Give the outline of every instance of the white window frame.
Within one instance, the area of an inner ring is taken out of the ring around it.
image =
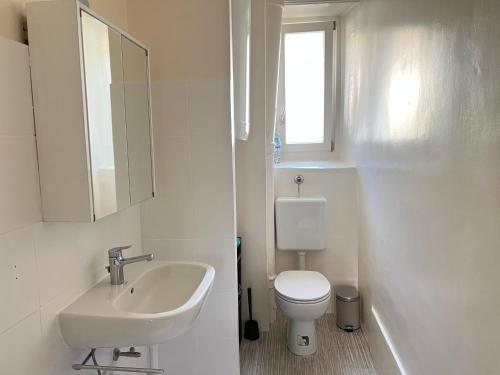
[[[337,49],[336,20],[331,21],[285,22],[282,26],[281,56],[280,60],[279,89],[279,93],[277,113],[277,122],[281,140],[283,152],[322,151],[328,151],[333,152],[334,146],[335,111],[336,93],[336,53]],[[288,33],[301,32],[307,32],[310,31],[325,31],[325,65],[324,122],[324,143],[286,144],[286,126],[285,72],[284,36]]]

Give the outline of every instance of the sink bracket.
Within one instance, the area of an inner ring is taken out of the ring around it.
[[[164,369],[142,368],[127,367],[113,366],[99,366],[97,362],[95,357],[95,353],[96,349],[94,347],[90,352],[82,363],[83,364],[76,364],[72,365],[72,368],[77,371],[82,370],[96,370],[98,375],[102,375],[102,371],[117,371],[133,373],[154,374],[163,374],[165,373]],[[92,359],[93,365],[88,365],[89,359]]]
[[[118,348],[114,348],[113,351],[113,361],[117,361],[119,358],[123,356],[124,357],[139,358],[141,357],[141,353],[136,351],[134,347],[130,347],[129,351],[122,351]]]

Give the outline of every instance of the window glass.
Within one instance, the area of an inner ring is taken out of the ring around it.
[[[284,38],[285,84],[286,134],[285,144],[323,143],[325,138],[324,129],[325,112],[324,108],[325,102],[325,31],[312,31],[310,32],[302,32],[286,33]]]

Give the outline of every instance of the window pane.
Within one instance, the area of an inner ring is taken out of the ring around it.
[[[289,144],[324,143],[324,102],[325,54],[324,50],[325,40],[325,31],[320,31],[309,32],[285,33],[285,96],[286,118],[286,137],[285,142]]]

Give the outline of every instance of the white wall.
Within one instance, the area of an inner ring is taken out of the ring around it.
[[[176,82],[155,82],[153,86],[153,100],[157,186],[158,197],[141,205],[143,242],[145,251],[153,251],[161,260],[198,261],[210,264],[216,268],[215,283],[204,309],[194,327],[186,334],[160,346],[160,365],[171,375],[208,374],[236,374],[238,370],[236,262],[231,139],[228,108],[229,81],[180,81]]]
[[[345,69],[345,128],[347,155],[358,167],[362,211],[360,245],[360,285],[364,299],[366,326],[379,373],[396,373],[393,369],[384,369],[386,360],[371,309],[377,311],[407,374],[423,375],[444,374],[500,374],[500,303],[497,295],[500,282],[500,168],[500,26],[498,19],[500,4],[497,0],[413,1],[372,0],[363,2],[347,17]]]
[[[141,206],[143,244],[145,251],[154,251],[160,259],[177,260],[196,260],[212,264],[216,270],[215,284],[200,317],[189,332],[159,347],[160,365],[171,375],[190,375],[199,374],[234,375],[239,373],[237,326],[237,305],[233,147],[229,98],[229,2],[225,0],[206,1],[202,0],[150,1],[128,0],[129,25],[131,33],[149,46],[151,52],[153,112],[157,185],[157,197]]]
[[[134,27],[132,33],[152,46],[153,90],[159,197],[142,208],[145,250],[155,250],[161,259],[187,259],[204,261],[215,266],[217,274],[213,291],[195,327],[187,334],[160,348],[160,363],[171,374],[235,374],[239,372],[236,317],[237,306],[234,233],[233,148],[229,118],[229,14],[226,1],[214,1],[202,12],[203,2],[183,1],[176,4],[159,1],[146,7],[142,1],[96,0],[90,3],[97,11],[123,27],[128,24],[126,4],[133,10],[129,18]],[[26,46],[5,41],[7,50],[0,53],[0,253],[3,261],[0,265],[0,279],[2,283],[0,318],[0,374],[66,375],[72,373],[71,364],[82,360],[85,352],[67,349],[58,332],[57,313],[104,276],[108,248],[131,243],[130,256],[142,253],[140,210],[136,207],[105,218],[94,224],[40,223],[40,206]],[[21,41],[20,25],[24,10],[24,0],[3,2],[0,8],[0,17],[10,21],[1,25],[0,34]],[[117,365],[147,366],[149,357],[142,347],[143,359],[120,360]],[[111,353],[107,351],[97,357],[102,364],[110,363]],[[158,24],[170,30],[162,34],[157,32]],[[186,23],[190,25],[189,32],[180,32]],[[213,52],[214,58],[205,58]]]
[[[86,353],[69,349],[65,345],[58,331],[57,312],[68,305],[83,292],[105,276],[106,272],[104,267],[107,263],[107,249],[119,245],[132,244],[131,254],[141,254],[139,211],[138,207],[128,209],[92,224],[41,223],[40,200],[28,62],[28,47],[17,42],[0,39],[0,259],[0,282],[2,286],[0,293],[0,374],[66,375],[72,373],[71,364],[81,361]],[[111,355],[109,351],[98,357],[102,364],[111,363]],[[122,364],[147,365],[147,351],[145,357],[138,361],[118,362]]]
[[[266,0],[252,1],[251,60],[250,112],[251,124],[249,137],[247,141],[236,141],[236,167],[237,187],[236,191],[237,203],[237,233],[242,236],[242,271],[243,299],[242,308],[244,321],[248,320],[247,288],[252,287],[253,311],[254,319],[258,320],[261,330],[268,330],[270,314],[269,309],[267,249],[269,240],[266,236],[269,226],[273,226],[274,219],[270,221],[266,213],[266,183],[269,179],[266,173],[266,120],[265,113],[266,107],[265,42],[265,18]]]
[[[327,199],[327,217],[328,227],[327,250],[315,252],[308,252],[306,256],[306,269],[320,272],[327,277],[333,288],[337,285],[350,285],[357,286],[358,278],[358,236],[357,195],[357,177],[356,170],[352,167],[338,163],[334,169],[287,168],[283,165],[275,170],[275,197],[297,196],[297,186],[294,182],[294,177],[299,174],[303,175],[305,180],[301,187],[301,197],[323,197]],[[276,269],[277,273],[287,270],[297,269],[298,258],[296,252],[276,250]],[[332,311],[335,306],[331,306]]]
[[[66,375],[73,372],[71,364],[81,361],[86,353],[69,349],[64,343],[58,331],[57,312],[66,306],[105,275],[104,267],[107,262],[107,249],[118,245],[129,244],[134,245],[129,254],[141,254],[139,208],[132,208],[106,218],[94,224],[41,223],[39,188],[28,62],[28,48],[24,45],[0,37],[0,233],[0,279],[2,284],[0,316],[0,374],[11,374]],[[7,0],[0,3],[0,36],[22,42],[22,19],[24,15],[24,0]],[[99,9],[106,3],[104,15],[110,16],[112,20],[126,27],[126,20],[120,19],[122,0],[94,0],[91,4]],[[119,360],[118,365],[148,365],[147,350],[139,348],[146,355],[140,360]],[[101,364],[111,363],[111,351],[104,351],[97,357]]]

